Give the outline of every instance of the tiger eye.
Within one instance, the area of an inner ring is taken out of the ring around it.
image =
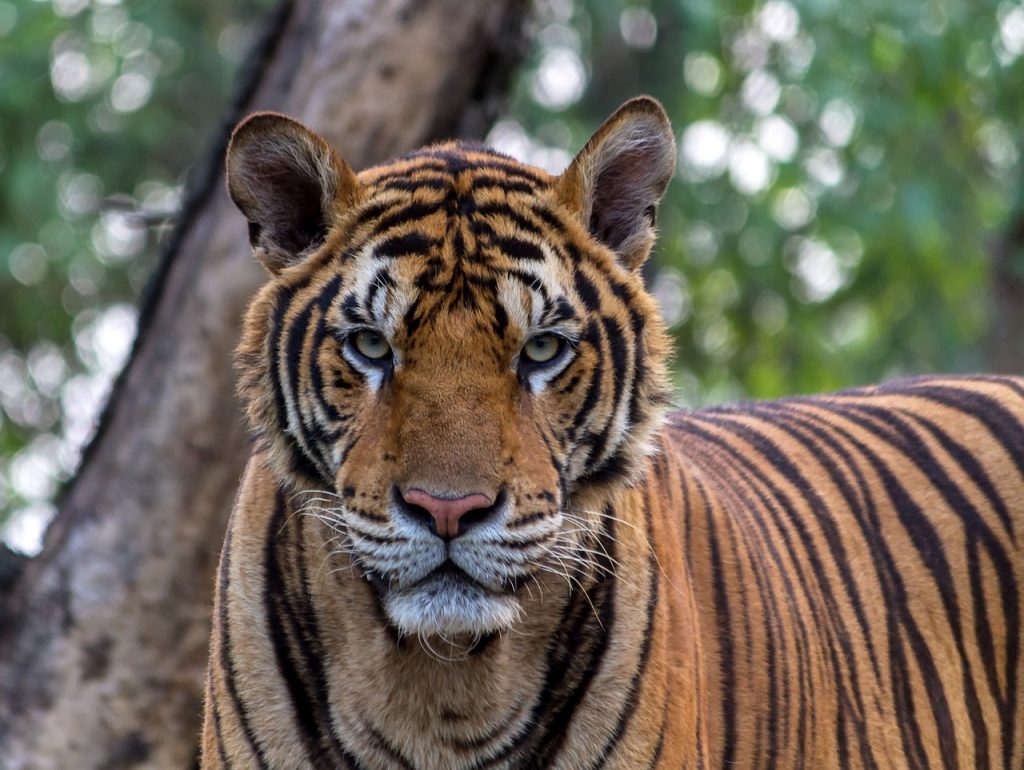
[[[383,334],[379,332],[371,330],[362,330],[354,335],[352,341],[353,345],[357,352],[366,358],[375,361],[384,359],[390,356],[391,349]]]
[[[562,340],[558,337],[552,334],[543,334],[529,339],[523,348],[523,355],[530,361],[536,363],[547,363],[554,359],[561,349],[562,345]]]

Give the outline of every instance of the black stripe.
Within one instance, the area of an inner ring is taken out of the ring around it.
[[[207,697],[208,709],[212,715],[216,744],[218,758],[221,766],[229,770],[233,767],[233,763],[227,758],[222,729],[220,709],[220,701],[213,699],[213,686],[211,682]]]
[[[724,568],[715,521],[712,515],[712,506],[703,485],[698,482],[696,486],[702,501],[708,535],[709,555],[713,579],[713,596],[718,642],[719,675],[722,681],[721,706],[723,725],[723,736],[721,766],[728,767],[734,765],[738,738],[735,668],[733,664],[732,623],[732,612],[729,600],[729,592],[724,579]]]
[[[581,270],[577,270],[574,274],[574,279],[576,291],[587,310],[593,313],[599,312],[601,306],[601,300],[595,285],[587,278]]]
[[[359,298],[355,293],[349,293],[342,301],[340,305],[340,311],[345,320],[353,324],[369,324],[370,320],[368,316],[364,314]]]
[[[569,301],[564,296],[560,296],[555,299],[552,307],[546,313],[545,323],[552,324],[556,324],[571,320],[577,320],[579,316]]]
[[[444,174],[448,167],[446,163],[433,163],[425,161],[417,164],[408,166],[399,170],[382,173],[374,177],[370,184],[378,184],[395,180],[408,180],[415,174],[429,171]],[[413,160],[424,157],[417,153],[411,153],[397,159],[399,162],[405,160]]]
[[[563,237],[565,232],[566,226],[562,219],[555,213],[545,206],[532,201],[529,207],[530,213],[540,219],[549,230],[549,236],[554,236]],[[571,257],[573,254],[572,247],[568,244],[564,244]],[[577,257],[574,261],[578,261],[578,254]]]
[[[427,218],[442,211],[441,207],[433,202],[426,203],[418,201],[413,201],[402,206],[382,217],[373,223],[373,230],[369,238],[378,237],[387,231],[403,226],[411,222]]]
[[[985,469],[968,449],[950,436],[935,423],[922,415],[913,414],[914,421],[928,431],[954,459],[959,468],[967,475],[983,494],[1002,523],[1005,531],[1012,543],[1016,544],[1016,534],[1013,529],[1013,523],[1005,502],[999,495]]]
[[[291,304],[295,300],[296,292],[308,285],[308,279],[295,287],[284,287],[276,299],[272,313],[268,345],[270,362],[270,376],[274,390],[274,398],[278,433],[283,436],[290,436],[288,419],[287,401],[281,376],[281,358],[282,338],[285,334],[286,329],[284,321]],[[323,481],[321,472],[302,449],[292,439],[288,444],[290,451],[290,471],[315,483]],[[288,374],[293,370],[289,363]]]
[[[557,385],[563,377],[572,372],[571,376],[565,384],[560,386],[557,392],[561,395],[566,395],[575,389],[578,385],[582,377],[582,373],[577,368],[570,365],[561,373],[554,378],[553,384]]]
[[[363,307],[366,314],[369,318],[373,316],[373,307],[378,293],[382,290],[386,291],[395,287],[395,282],[387,268],[380,268],[375,272],[373,277],[370,282],[368,291],[363,303]]]
[[[293,292],[285,286],[278,294],[274,301],[268,338],[268,343],[270,363],[270,374],[274,389],[274,398],[278,432],[282,435],[287,435],[288,430],[286,401],[280,379],[280,340],[284,327],[284,319],[291,301],[295,298]]]
[[[327,769],[322,753],[320,729],[313,700],[303,674],[298,669],[300,657],[296,656],[292,648],[301,646],[293,608],[286,598],[288,590],[277,555],[277,550],[285,540],[281,531],[281,521],[278,512],[284,506],[282,496],[278,494],[274,516],[270,519],[271,527],[266,535],[265,550],[265,578],[264,601],[269,637],[272,643],[279,672],[286,686],[301,738],[304,755],[315,767]],[[302,650],[296,650],[301,657]]]
[[[652,538],[651,488],[648,484],[643,490],[644,513],[646,529],[645,538],[649,551],[647,562],[648,572],[648,598],[645,615],[645,624],[640,655],[625,698],[621,707],[618,721],[611,735],[606,741],[595,762],[590,765],[593,769],[604,766],[612,752],[619,744],[626,732],[635,713],[639,700],[642,681],[647,672],[654,635],[654,627],[660,593],[659,567],[655,554]]]
[[[615,602],[615,586],[614,569],[611,555],[614,551],[614,519],[606,516],[599,557],[604,575],[590,593],[590,602],[580,595],[575,596],[580,615],[567,640],[567,653],[575,658],[584,648],[585,639],[591,643],[592,648],[578,679],[568,692],[564,692],[559,707],[544,721],[545,733],[533,756],[548,766],[564,742],[570,724],[598,672],[614,632]],[[545,696],[555,694],[546,684],[543,692]],[[596,608],[598,618],[592,617]]]
[[[402,322],[407,339],[413,337],[416,333],[421,325],[426,312],[421,314],[416,311],[422,306],[423,302],[419,299],[411,303],[404,313]]]
[[[493,313],[493,320],[491,326],[491,330],[496,338],[501,341],[504,338],[508,328],[509,320],[506,310],[500,301],[495,300],[492,305]]]
[[[467,257],[467,250],[466,241],[463,232],[463,227],[456,225],[448,231],[454,230],[451,240],[451,248],[455,263],[460,265]]]
[[[488,188],[497,188],[507,193],[511,192],[527,194],[534,194],[536,190],[535,186],[527,182],[516,181],[509,178],[487,174],[480,174],[473,177],[472,187],[473,191]]]
[[[578,408],[570,428],[574,435],[589,417],[600,398],[602,387],[601,381],[604,373],[603,357],[601,353],[602,349],[602,335],[601,328],[593,317],[588,322],[585,332],[584,338],[594,349],[597,354],[597,360],[591,373],[591,377],[585,397]]]
[[[766,767],[776,767],[778,758],[780,719],[785,732],[789,723],[791,701],[785,669],[793,663],[786,654],[777,655],[777,647],[785,644],[785,629],[793,630],[798,650],[795,661],[799,677],[803,676],[809,645],[800,623],[785,623],[779,603],[786,603],[795,616],[799,611],[792,604],[793,586],[787,577],[782,578],[786,589],[780,592],[772,579],[778,574],[784,574],[785,567],[764,522],[756,522],[737,516],[732,522],[736,529],[729,541],[731,564],[740,565],[746,558],[762,608],[762,626],[760,630],[765,658],[756,664],[752,657],[755,651],[751,641],[758,637],[750,612],[741,613],[747,647],[747,664],[750,671],[763,666],[767,674],[768,688],[765,697],[767,708],[757,713],[752,756],[763,758]],[[723,492],[743,501],[739,510],[757,509],[769,503],[763,497],[763,492],[748,482],[749,488],[759,500],[755,503],[741,486]],[[739,570],[733,595],[746,596],[752,592],[746,587],[743,572]],[[770,561],[765,559],[762,550],[767,551]],[[767,747],[762,745],[767,731]],[[741,538],[747,542],[741,549]]]
[[[329,770],[336,767],[359,768],[359,761],[347,751],[333,729],[325,668],[329,657],[323,645],[309,589],[310,576],[306,574],[301,537],[302,519],[291,517],[283,492],[279,489],[276,496],[274,513],[267,528],[264,558],[264,602],[269,632],[279,669],[287,687],[308,759],[318,768]],[[286,576],[285,567],[291,567],[291,574]]]
[[[386,190],[396,190],[408,192],[416,192],[423,189],[431,189],[440,190],[449,188],[454,181],[449,177],[442,175],[425,175],[412,179],[400,174],[395,178],[384,181],[382,188]]]
[[[1024,476],[1024,426],[1015,414],[994,398],[974,391],[953,387],[942,380],[936,381],[929,378],[921,378],[879,387],[879,393],[904,393],[929,400],[960,411],[970,417],[974,417],[985,425],[1012,460],[1020,473]]]
[[[500,250],[507,256],[514,259],[523,259],[535,261],[542,261],[546,259],[545,254],[539,246],[529,241],[514,237],[494,237],[492,245]]]
[[[659,396],[658,392],[648,393],[643,392],[650,389],[651,385],[648,381],[648,370],[645,351],[644,336],[646,324],[645,317],[624,299],[625,306],[630,318],[631,329],[633,336],[633,380],[634,384],[630,396],[628,416],[628,423],[630,427],[637,426],[647,415],[640,413],[645,404],[649,407],[659,401]]]
[[[327,330],[326,321],[330,309],[341,289],[341,276],[336,274],[326,284],[315,301],[315,305],[319,311],[310,347],[310,379],[313,393],[318,405],[328,419],[335,423],[343,423],[347,421],[338,411],[334,404],[325,397],[324,390],[329,383],[323,375],[319,360],[319,354],[325,339],[329,336],[334,339],[333,329]],[[329,464],[330,447],[337,439],[337,430],[333,430],[317,422],[313,434],[322,454]]]
[[[588,471],[577,480],[578,485],[600,485],[609,484],[623,480],[633,468],[632,461],[633,459],[629,452],[622,448],[605,457],[597,466]],[[600,453],[592,448],[598,443],[596,439],[591,438],[591,459],[598,457]]]
[[[483,160],[475,159],[471,161],[470,166],[473,170],[484,169],[497,171],[517,181],[524,181],[538,187],[548,186],[548,180],[528,168],[518,164],[502,162],[504,156],[493,154],[494,160]],[[478,151],[487,152],[487,148],[482,148]]]
[[[541,227],[522,212],[515,209],[506,202],[488,202],[477,207],[475,212],[477,216],[497,217],[504,218],[513,223],[515,227],[537,238],[548,237],[548,233]]]
[[[405,256],[426,256],[438,246],[438,242],[419,232],[411,232],[402,235],[389,238],[381,242],[374,247],[374,256],[379,259],[390,258],[397,258]]]
[[[356,230],[371,220],[375,219],[390,209],[400,207],[407,205],[405,201],[387,200],[369,204],[358,211],[355,219],[351,227],[352,232]]]
[[[512,709],[509,717],[492,726],[480,737],[465,740],[456,738],[450,740],[450,744],[461,751],[471,751],[483,754],[489,753],[488,747],[499,742],[517,727],[517,723],[525,706],[523,702]]]
[[[311,330],[310,322],[313,311],[319,303],[320,296],[307,302],[297,316],[293,318],[288,332],[285,350],[285,358],[287,365],[287,381],[299,423],[286,432],[296,440],[295,446],[317,471],[313,478],[330,484],[332,473],[332,469],[329,462],[314,450],[320,430],[318,424],[302,407],[303,396],[301,386],[302,373],[304,368],[303,354],[307,337]]]
[[[385,755],[388,759],[389,763],[389,767],[397,767],[403,770],[417,770],[385,736],[364,720],[363,725],[371,740],[377,752]]]
[[[627,366],[626,334],[618,320],[609,316],[603,316],[601,320],[611,360],[611,370],[613,374],[613,385],[609,415],[600,432],[589,436],[593,449],[590,459],[598,464],[588,469],[579,480],[579,484],[596,483],[603,479],[611,479],[626,469],[620,456],[617,463],[615,453],[608,451],[614,437],[616,448],[622,436],[612,436],[612,431],[622,406],[622,397],[627,386],[632,387],[633,383],[630,371]]]
[[[269,770],[269,765],[263,749],[252,730],[247,710],[236,685],[237,672],[232,653],[228,592],[230,581],[231,545],[233,537],[234,512],[228,525],[219,568],[219,621],[221,664],[227,690],[240,721],[243,733],[254,755],[260,770]]]
[[[550,302],[550,295],[539,276],[524,270],[513,268],[507,268],[504,272],[505,276],[521,283],[528,289],[536,292],[540,295],[543,302]]]

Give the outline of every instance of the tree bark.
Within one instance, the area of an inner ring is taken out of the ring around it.
[[[295,116],[328,138],[353,167],[360,168],[439,137],[479,134],[488,125],[521,52],[525,0],[348,0],[294,0],[279,9],[207,165],[168,244],[141,314],[138,338],[81,468],[64,495],[40,556],[27,563],[0,609],[0,769],[185,768],[195,763],[214,568],[248,445],[234,393],[231,359],[245,303],[266,276],[249,254],[244,220],[227,199],[221,179],[227,128],[248,111],[271,108]]]
[[[991,250],[992,258],[992,276],[991,281],[993,305],[989,336],[989,368],[998,373],[1021,374],[1024,370],[1024,210],[1019,210],[1011,221],[1003,236],[995,242]]]

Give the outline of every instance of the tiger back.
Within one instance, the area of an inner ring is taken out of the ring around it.
[[[225,538],[217,582],[203,740],[204,768],[824,768],[1012,768],[1024,763],[1020,626],[1024,572],[1024,380],[1007,377],[922,378],[836,394],[669,413],[668,335],[639,274],[654,241],[654,213],[675,166],[672,131],[659,104],[645,96],[623,104],[557,178],[475,144],[439,144],[357,174],[316,134],[280,114],[257,114],[237,127],[228,155],[229,192],[248,220],[253,251],[273,276],[250,305],[236,360],[255,443]]]

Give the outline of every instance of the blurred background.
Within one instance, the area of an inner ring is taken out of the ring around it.
[[[1015,2],[844,0],[536,0],[530,53],[515,82],[508,113],[488,133],[491,145],[519,158],[559,172],[602,120],[629,96],[648,92],[666,104],[679,142],[679,170],[659,214],[661,237],[648,281],[678,339],[675,379],[681,406],[839,388],[912,373],[1024,368],[1013,352],[1024,338],[1024,300],[1013,289],[1024,284],[1024,215],[1020,193],[1020,129],[1024,112],[1024,6]],[[0,540],[25,553],[37,552],[60,485],[72,475],[111,382],[131,349],[138,302],[182,198],[185,180],[201,161],[231,93],[232,81],[272,3],[267,0],[135,0],[0,0]]]

